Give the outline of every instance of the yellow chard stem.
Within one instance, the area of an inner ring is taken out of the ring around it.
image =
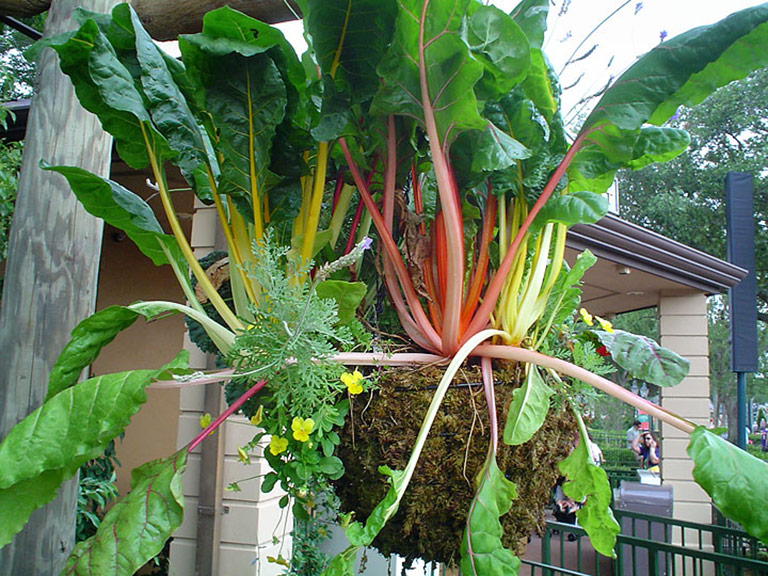
[[[233,331],[242,330],[244,326],[222,299],[200,265],[182,230],[166,185],[164,175],[158,164],[142,125],[142,130],[149,155],[154,175],[157,182],[159,194],[173,233],[186,260],[199,285],[222,318]]]
[[[320,142],[318,145],[316,165],[313,177],[313,185],[311,199],[307,216],[307,221],[303,231],[304,233],[301,252],[301,260],[302,264],[307,263],[312,257],[313,248],[317,229],[325,186],[325,181],[329,148],[327,142]]]
[[[245,290],[249,299],[252,303],[256,303],[255,295],[249,279],[243,266],[243,259],[238,245],[235,241],[232,230],[229,224],[226,212],[219,196],[217,192],[217,188],[210,170],[208,174],[216,209],[226,240],[230,255],[232,259],[232,264],[236,271],[240,275]],[[230,274],[234,273],[230,268]]]
[[[499,238],[499,257],[502,261],[506,253],[508,243],[507,238],[507,209],[506,194],[499,195],[498,204],[498,216]]]

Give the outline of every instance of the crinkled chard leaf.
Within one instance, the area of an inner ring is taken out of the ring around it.
[[[13,428],[0,444],[0,501],[19,496],[23,509],[13,514],[13,522],[0,523],[0,546],[6,544],[23,525],[31,512],[51,500],[51,494],[61,483],[74,475],[83,463],[101,454],[110,440],[124,430],[131,418],[146,400],[145,388],[168,370],[186,363],[188,353],[182,352],[174,362],[160,370],[139,370],[95,377],[65,389],[48,400]]]
[[[62,575],[89,576],[96,574],[103,576],[130,576],[161,551],[167,539],[180,525],[183,517],[184,503],[181,476],[186,466],[187,451],[184,449],[172,456],[147,463],[132,471],[130,492],[113,506],[102,521],[97,533],[90,538],[77,544],[70,557]]]
[[[513,552],[503,546],[502,541],[503,528],[499,518],[508,512],[517,495],[514,483],[506,479],[496,463],[495,453],[489,452],[488,457],[478,477],[478,487],[470,507],[461,548],[461,573],[465,576],[500,576],[516,574],[521,562]]]
[[[483,67],[471,54],[467,45],[461,36],[462,18],[470,0],[402,0],[397,18],[393,42],[377,70],[384,81],[374,100],[373,109],[376,113],[408,115],[423,121],[428,116],[434,117],[441,146],[445,149],[463,131],[470,129],[483,129],[488,123],[480,116],[474,90],[483,73]],[[422,94],[420,76],[422,72],[426,74],[427,94]],[[420,52],[420,37],[425,48]],[[423,23],[423,38],[419,31]]]
[[[350,91],[351,100],[358,103],[371,98],[379,86],[379,78],[376,70],[391,40],[397,11],[397,3],[393,0],[358,0],[351,2],[344,0],[300,0],[300,4],[317,62],[323,74],[343,81]]]
[[[568,457],[559,464],[560,470],[568,480],[563,486],[564,493],[577,502],[583,502],[582,508],[576,512],[578,522],[586,531],[595,550],[606,556],[615,557],[614,549],[617,535],[621,530],[613,515],[610,507],[611,501],[611,489],[605,470],[592,464],[587,446],[584,435],[581,440]]]
[[[636,130],[646,123],[661,125],[673,115],[679,106],[695,106],[716,89],[732,81],[743,78],[754,70],[768,65],[768,5],[764,4],[737,12],[715,24],[696,28],[663,43],[646,54],[627,70],[602,97],[584,124],[583,130],[608,123],[627,130]]]
[[[522,444],[528,441],[542,425],[546,418],[549,408],[549,400],[554,391],[546,384],[541,376],[537,367],[533,365],[529,365],[528,373],[525,380],[521,386],[513,392],[513,397],[504,431],[503,438],[505,443],[513,446]]]
[[[595,331],[595,334],[617,364],[635,377],[660,386],[673,386],[680,383],[687,374],[689,369],[689,361],[669,349],[660,346],[650,338],[632,334],[618,329],[611,332]]]
[[[130,166],[136,169],[142,169],[148,166],[153,156],[160,163],[174,156],[166,140],[154,127],[144,104],[144,97],[135,84],[131,71],[121,62],[107,37],[99,28],[94,20],[86,20],[77,32],[65,43],[53,46],[59,56],[61,70],[71,78],[82,107],[98,116],[105,130],[113,136],[120,157]]]
[[[750,534],[768,545],[768,515],[765,510],[765,504],[768,499],[768,463],[751,455],[704,428],[700,426],[692,433],[687,451],[694,462],[693,478],[709,495],[720,511],[729,518],[737,522]]]
[[[152,209],[141,197],[117,183],[89,172],[78,167],[56,166],[42,165],[44,169],[57,172],[66,178],[73,192],[86,210],[92,215],[103,219],[107,223],[125,232],[138,248],[158,266],[170,263],[168,256],[162,247],[164,245],[173,259],[180,265],[186,266],[183,256],[176,240],[172,235],[165,234]]]
[[[587,191],[579,191],[554,197],[547,202],[537,215],[531,227],[532,231],[538,230],[549,222],[556,222],[570,226],[581,223],[586,224],[595,223],[608,213],[609,203],[606,196]]]

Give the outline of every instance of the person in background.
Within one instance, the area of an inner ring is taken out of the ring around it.
[[[768,452],[768,424],[764,418],[760,423],[761,445],[761,450],[764,452]]]
[[[641,423],[639,420],[635,420],[632,425],[627,431],[626,435],[627,443],[627,448],[632,449],[633,444],[636,438],[640,435],[640,431]]]
[[[659,451],[657,443],[652,433],[648,431],[645,431],[633,441],[632,449],[639,457],[643,468],[648,469],[652,469],[658,466],[660,459]]]
[[[640,436],[641,430],[640,431],[641,423],[639,420],[635,420],[632,425],[627,431],[626,435],[627,443],[627,448],[634,451],[633,445],[636,439]],[[635,452],[635,457],[638,462],[640,462],[639,456]]]

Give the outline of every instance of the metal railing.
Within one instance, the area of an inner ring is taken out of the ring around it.
[[[623,530],[617,539],[615,561],[597,554],[587,540],[585,531],[579,526],[554,522],[547,522],[541,545],[542,561],[523,560],[526,574],[548,576],[555,574],[570,576],[585,574],[592,576],[610,575],[625,576],[768,576],[768,551],[758,540],[737,529],[714,525],[707,525],[617,509],[615,515]]]

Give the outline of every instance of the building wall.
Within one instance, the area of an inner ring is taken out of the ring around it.
[[[659,306],[660,344],[687,358],[690,362],[690,372],[679,386],[662,389],[662,406],[698,425],[708,426],[710,417],[709,372],[707,328],[707,307],[705,295],[700,293],[685,295],[662,295]],[[662,441],[661,445],[662,473],[664,484],[674,486],[674,516],[679,519],[708,524],[711,520],[711,505],[709,497],[692,479],[693,462],[686,454],[689,435],[663,423],[661,429]]]
[[[156,300],[183,301],[183,295],[169,266],[157,267],[145,256],[117,229],[107,226],[103,238],[97,300],[97,311],[112,305],[127,305],[140,300]],[[151,390],[147,391],[147,401],[132,419],[125,432],[124,438],[116,440],[117,457],[121,464],[117,471],[117,486],[121,496],[128,492],[130,484],[130,473],[132,469],[150,460],[171,455],[176,449],[177,426],[179,410],[179,390]],[[116,337],[114,341],[104,348],[90,369],[96,375],[134,369],[156,369],[174,358],[183,347],[184,321],[180,314],[156,322],[148,323],[140,319]],[[125,187],[148,196],[153,192],[145,185],[145,176],[140,174],[129,177],[116,177]]]

